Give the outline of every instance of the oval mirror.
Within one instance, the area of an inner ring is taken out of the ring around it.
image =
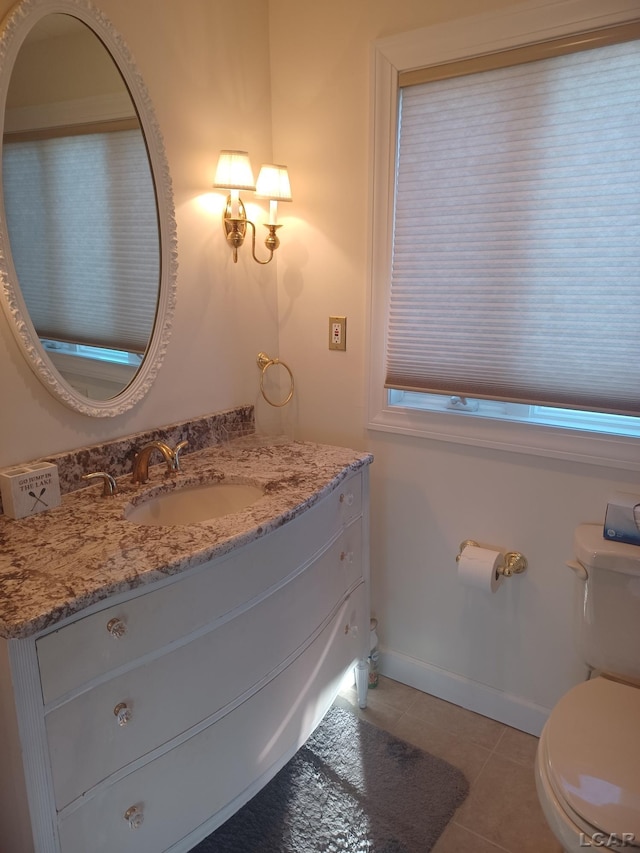
[[[0,274],[3,305],[14,333],[32,369],[55,397],[82,414],[101,417],[118,415],[137,403],[151,386],[166,350],[175,298],[176,240],[171,186],[163,143],[146,89],[124,42],[102,14],[84,0],[22,0],[4,21],[0,35],[0,108],[3,118],[0,241]]]

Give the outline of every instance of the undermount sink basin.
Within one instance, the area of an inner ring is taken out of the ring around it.
[[[190,486],[157,495],[129,508],[125,513],[127,520],[141,525],[156,526],[187,525],[225,516],[239,511],[251,505],[264,495],[260,487],[251,484],[235,483],[214,483],[205,485]]]

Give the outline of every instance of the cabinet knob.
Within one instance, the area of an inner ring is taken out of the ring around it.
[[[347,493],[342,493],[339,498],[340,502],[345,504],[348,506],[352,506],[354,502],[354,495],[351,491]]]
[[[349,551],[345,552],[343,551],[340,555],[340,560],[349,564],[352,564],[354,561],[354,551]]]
[[[141,806],[135,805],[127,809],[124,815],[124,819],[128,822],[130,829],[136,829],[140,828],[144,820],[143,812]]]
[[[126,623],[119,618],[115,617],[110,619],[106,626],[107,631],[112,637],[116,638],[120,638],[126,634],[127,628]]]
[[[132,720],[132,712],[125,702],[121,702],[114,707],[113,712],[117,719],[118,725],[122,727],[126,726]]]

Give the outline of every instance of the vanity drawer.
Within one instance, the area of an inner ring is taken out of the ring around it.
[[[49,702],[79,687],[94,678],[115,669],[203,627],[237,607],[261,595],[295,571],[297,567],[313,557],[343,526],[360,516],[362,508],[362,476],[358,471],[312,508],[277,530],[201,567],[178,575],[172,581],[120,604],[106,608],[69,624],[38,639],[37,648],[44,702]]]
[[[362,523],[358,519],[312,564],[266,598],[230,620],[159,657],[84,692],[45,714],[56,805],[59,810],[109,775],[192,728],[253,691],[302,648],[342,602],[347,592],[361,579]],[[118,711],[131,717],[121,726],[118,721]],[[69,743],[83,743],[82,751],[69,750]]]
[[[193,844],[212,831],[224,818],[213,819],[217,812],[238,797],[257,779],[276,770],[283,756],[287,759],[301,746],[320,720],[337,692],[343,672],[360,656],[362,631],[369,628],[363,583],[344,603],[335,617],[304,653],[267,685],[230,714],[168,752],[99,791],[79,808],[60,815],[58,821],[62,853],[158,853],[169,850],[196,827],[210,821]],[[143,816],[143,823],[133,831],[124,815],[135,806]],[[360,638],[353,629],[355,625],[360,628]]]

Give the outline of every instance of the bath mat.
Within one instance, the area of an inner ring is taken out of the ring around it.
[[[334,705],[312,736],[284,768],[251,800],[224,824],[194,848],[191,853],[429,853],[458,806],[463,802],[468,792],[468,783],[461,771]]]

